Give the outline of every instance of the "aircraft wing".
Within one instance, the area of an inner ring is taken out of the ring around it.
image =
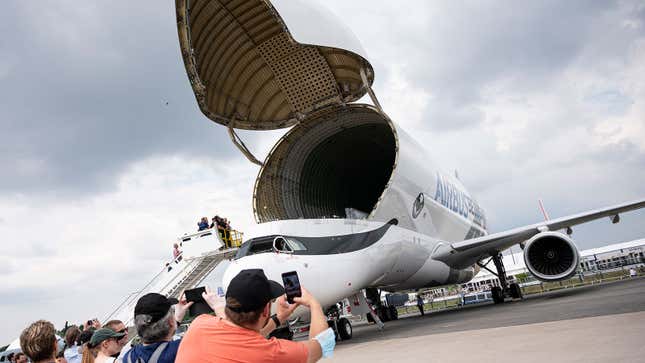
[[[580,224],[605,217],[610,217],[613,223],[618,223],[618,214],[630,211],[645,208],[645,198],[617,205],[576,214],[509,230],[463,241],[451,243],[449,248],[439,249],[436,253],[435,258],[442,260],[454,267],[465,267],[473,264],[481,259],[504,250],[529,239],[540,232],[562,230]]]

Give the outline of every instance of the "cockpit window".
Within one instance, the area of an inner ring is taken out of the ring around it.
[[[237,251],[235,257],[235,259],[238,259],[247,255],[251,243],[250,239],[249,241],[244,242]]]
[[[388,223],[381,227],[371,231],[345,235],[322,237],[303,237],[281,236],[273,235],[254,238],[243,243],[237,252],[235,258],[236,259],[255,254],[273,252],[293,253],[295,255],[317,255],[346,253],[356,251],[367,247],[377,242],[387,231],[394,224]]]
[[[272,241],[254,241],[250,247],[248,254],[249,255],[261,253],[266,252],[271,252],[273,249],[273,245]]]
[[[303,243],[292,237],[286,237],[288,238],[284,238],[288,247],[291,251],[304,251],[307,249]]]
[[[274,239],[274,241],[273,246],[277,253],[278,252],[284,252],[289,253],[293,252],[293,248],[292,250],[284,237],[279,236]]]
[[[268,236],[266,237],[254,238],[243,243],[238,250],[234,259],[238,259],[245,256],[261,253],[269,252],[273,252],[273,236]]]

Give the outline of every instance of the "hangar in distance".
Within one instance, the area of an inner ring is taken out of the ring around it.
[[[424,151],[433,144],[421,145],[384,113],[372,88],[375,72],[355,35],[329,11],[307,2],[291,0],[176,0],[177,20],[180,47],[190,83],[201,111],[211,120],[227,127],[232,140],[247,158],[260,166],[253,193],[253,210],[258,225],[248,235],[224,275],[224,287],[241,269],[262,268],[270,279],[279,280],[283,272],[296,270],[302,283],[327,307],[347,297],[361,304],[354,312],[369,311],[362,290],[366,291],[382,321],[396,317],[395,311],[380,305],[379,292],[415,289],[469,281],[487,261],[492,261],[502,284],[492,290],[496,304],[521,295],[519,285],[507,283],[500,253],[514,245],[521,245],[528,270],[542,281],[560,281],[575,274],[581,256],[570,234],[572,226],[602,218],[617,224],[622,213],[645,207],[645,198],[496,233],[488,234],[485,212],[458,178],[443,171]],[[269,130],[290,128],[262,161],[253,155],[234,130]],[[368,94],[372,104],[357,102]]]

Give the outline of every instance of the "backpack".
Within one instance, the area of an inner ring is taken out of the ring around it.
[[[158,363],[158,361],[162,353],[168,344],[168,342],[163,342],[157,347],[153,353],[148,361],[149,362],[145,362],[139,357],[134,363]],[[130,353],[127,357],[126,363],[133,363],[131,358],[132,353]]]

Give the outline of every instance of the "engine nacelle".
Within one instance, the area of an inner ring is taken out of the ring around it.
[[[541,232],[526,242],[524,249],[524,259],[527,269],[538,279],[542,281],[548,282],[564,280],[575,274],[580,260],[580,255],[576,246],[572,239],[566,235],[558,232]]]

